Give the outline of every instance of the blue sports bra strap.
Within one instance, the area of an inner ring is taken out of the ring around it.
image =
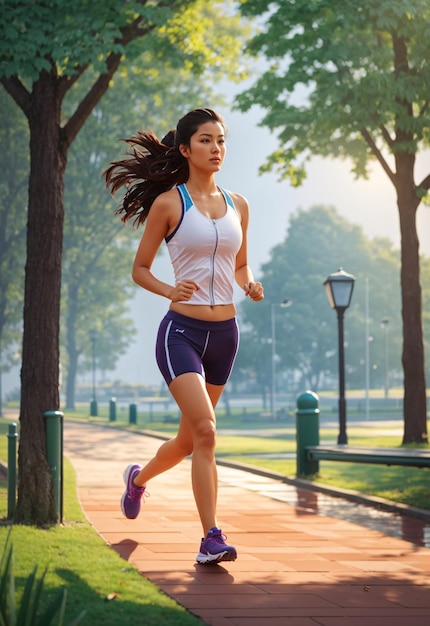
[[[227,191],[222,188],[219,188],[223,195],[225,199],[227,204],[236,211],[237,211],[233,201],[231,197]]]
[[[181,184],[177,186],[177,189],[181,197],[183,206],[185,212],[189,210],[189,209],[193,204],[192,198],[191,197],[187,189],[185,184]]]

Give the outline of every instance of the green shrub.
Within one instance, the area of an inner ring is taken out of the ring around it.
[[[39,579],[37,579],[37,564],[26,580],[22,597],[20,604],[17,607],[14,568],[14,555],[13,544],[9,544],[9,532],[0,563],[0,626],[63,626],[64,616],[67,599],[67,592],[65,588],[61,589],[52,602],[42,614],[38,614],[40,600],[43,589],[46,568]],[[78,616],[65,626],[75,626],[81,623],[85,611]]]

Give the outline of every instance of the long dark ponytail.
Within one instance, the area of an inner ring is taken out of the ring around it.
[[[138,226],[144,223],[152,205],[157,196],[177,185],[186,182],[189,176],[188,161],[181,154],[178,147],[182,144],[189,146],[191,136],[196,132],[200,125],[208,121],[219,122],[225,129],[225,124],[221,116],[211,109],[194,109],[180,119],[175,130],[171,130],[160,142],[151,131],[139,131],[136,135],[124,140],[130,147],[127,158],[112,162],[103,174],[106,179],[106,186],[110,188],[112,195],[123,186],[127,188],[122,204],[116,209],[115,213],[121,216],[123,223],[133,218],[133,225]]]

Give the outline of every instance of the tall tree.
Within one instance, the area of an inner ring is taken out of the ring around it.
[[[401,283],[403,330],[404,412],[404,443],[427,441],[427,415],[418,238],[416,224],[417,209],[430,188],[430,172],[421,180],[416,181],[416,159],[422,148],[430,144],[430,67],[428,49],[428,34],[430,26],[430,8],[427,0],[373,0],[336,3],[328,0],[297,1],[291,0],[241,0],[241,10],[245,16],[264,15],[264,24],[246,48],[253,54],[263,53],[270,66],[250,89],[238,98],[238,107],[244,111],[257,104],[267,111],[261,124],[277,131],[281,148],[270,156],[266,168],[277,168],[297,186],[304,180],[306,161],[314,155],[351,158],[357,176],[366,176],[366,165],[375,158],[395,188],[400,221],[401,241]]]
[[[63,180],[69,148],[90,114],[107,90],[125,55],[133,58],[144,48],[171,65],[186,65],[193,71],[203,73],[209,64],[232,75],[239,72],[239,20],[224,10],[220,2],[208,4],[201,0],[91,0],[71,0],[66,4],[61,0],[25,0],[18,3],[13,0],[3,0],[0,18],[0,81],[27,118],[30,134],[30,165],[25,286],[23,348],[22,352],[18,503],[16,509],[16,521],[43,524],[55,521],[52,479],[46,457],[44,412],[59,407],[59,332],[62,242],[64,216],[63,195]],[[94,80],[70,115],[63,117],[63,105],[66,96],[90,68],[97,72]],[[225,29],[230,33],[226,44]]]
[[[2,112],[0,119],[0,141],[2,148],[0,155],[0,318],[0,415],[2,408],[2,373],[8,371],[16,362],[16,355],[19,350],[19,340],[21,335],[25,250],[28,168],[29,163],[26,145],[28,141],[28,131],[23,114],[14,106],[7,94],[1,89],[0,96],[0,108]]]

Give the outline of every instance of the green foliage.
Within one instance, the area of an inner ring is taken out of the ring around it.
[[[40,613],[40,602],[43,590],[46,571],[46,568],[41,577],[37,580],[37,564],[26,580],[22,597],[19,606],[16,602],[16,585],[14,571],[14,551],[13,544],[9,544],[10,533],[5,544],[0,564],[0,626],[63,626],[67,599],[67,589],[62,589],[44,611]],[[68,622],[66,626],[76,626],[81,623],[85,612],[82,612],[78,617]]]
[[[19,74],[30,80],[36,80],[42,71],[50,72],[54,63],[60,75],[73,75],[79,66],[91,63],[98,64],[99,60],[105,58],[106,51],[123,54],[124,48],[122,40],[124,29],[128,28],[144,32],[155,25],[160,26],[171,16],[171,7],[180,6],[180,2],[171,2],[163,5],[129,0],[124,3],[117,0],[98,0],[90,2],[83,0],[71,0],[66,4],[61,0],[49,2],[15,2],[6,0],[2,4],[2,40],[0,48],[0,75],[9,76]]]
[[[0,76],[10,77],[18,74],[23,80],[36,81],[42,72],[55,71],[59,76],[73,77],[81,73],[83,68],[90,65],[98,71],[104,72],[106,60],[109,55],[127,55],[130,59],[142,54],[142,36],[147,40],[146,50],[150,50],[154,59],[177,68],[185,66],[196,74],[204,74],[208,65],[223,72],[236,80],[244,70],[239,53],[243,36],[246,32],[243,22],[231,8],[233,3],[217,0],[209,4],[201,0],[170,0],[166,2],[144,2],[140,0],[92,0],[71,0],[65,4],[63,0],[44,2],[3,0],[0,21],[2,36],[0,43]]]
[[[260,31],[248,44],[248,53],[265,55],[269,66],[252,87],[238,97],[238,107],[244,111],[257,104],[266,110],[262,124],[273,130],[277,129],[281,148],[269,158],[268,167],[276,169],[295,184],[300,184],[303,174],[303,163],[296,163],[300,154],[305,161],[313,155],[353,158],[355,173],[365,177],[367,162],[371,156],[384,160],[386,153],[416,153],[419,146],[429,145],[430,112],[427,105],[430,86],[430,68],[427,45],[430,22],[430,7],[424,0],[413,0],[406,4],[400,0],[370,0],[365,3],[355,0],[340,5],[324,0],[302,2],[253,0],[241,0],[241,11],[246,16],[261,16],[264,23]],[[370,134],[370,142],[363,134],[363,130]]]

